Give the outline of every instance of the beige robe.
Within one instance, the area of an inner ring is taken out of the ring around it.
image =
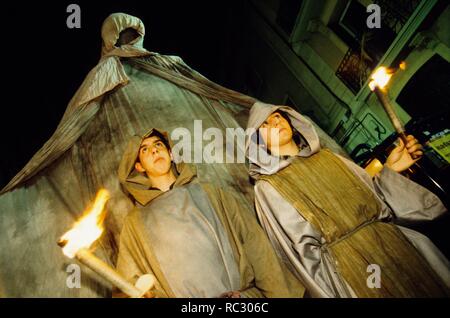
[[[302,297],[304,290],[302,285],[278,260],[267,238],[251,212],[246,205],[240,205],[232,190],[210,185],[195,184],[197,189],[206,200],[200,201],[196,198],[195,203],[177,200],[187,197],[180,195],[171,196],[170,191],[182,192],[197,182],[189,167],[182,164],[173,167],[177,175],[177,179],[172,189],[165,193],[151,187],[149,179],[135,171],[134,164],[142,137],[134,137],[130,142],[124,155],[119,170],[119,178],[125,190],[137,200],[137,206],[126,219],[121,234],[117,270],[129,280],[134,282],[140,275],[153,274],[157,281],[154,291],[158,297],[193,297],[210,296],[215,287],[206,287],[201,285],[205,278],[185,271],[190,289],[180,286],[180,281],[172,281],[178,275],[172,271],[183,264],[168,265],[167,259],[170,255],[169,251],[156,250],[164,247],[163,243],[156,241],[161,237],[156,234],[161,233],[159,229],[152,232],[151,226],[162,226],[166,227],[171,224],[177,227],[188,219],[190,214],[197,213],[189,222],[199,222],[197,226],[190,223],[187,227],[194,231],[201,231],[208,227],[212,228],[212,234],[204,235],[200,233],[185,236],[187,241],[194,235],[203,240],[218,240],[219,244],[203,241],[205,247],[217,246],[222,249],[223,263],[216,257],[205,259],[205,268],[199,266],[196,270],[217,273],[217,269],[213,269],[207,264],[228,267],[229,286],[236,286],[235,280],[238,276],[238,289],[244,297]],[[144,213],[162,213],[151,208],[154,202],[155,208],[163,206],[172,217],[158,215],[147,217]],[[186,247],[182,244],[171,244],[173,253],[180,253]],[[186,267],[198,266],[199,262],[186,259]],[[201,257],[207,257],[217,253],[217,249],[211,247],[210,254],[206,253]],[[158,225],[160,221],[169,223],[162,225]],[[208,204],[209,208],[202,207],[202,204]],[[176,261],[181,262],[181,258],[177,256]],[[208,209],[215,214],[207,214]],[[177,221],[173,218],[184,218]],[[171,202],[163,202],[166,198]],[[167,267],[162,267],[162,262]],[[195,291],[192,286],[197,286]],[[200,286],[196,281],[200,280]]]

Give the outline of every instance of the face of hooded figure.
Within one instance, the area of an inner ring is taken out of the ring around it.
[[[249,160],[249,173],[252,178],[258,178],[258,175],[270,175],[275,173],[289,164],[289,161],[283,159],[284,155],[293,156],[308,157],[320,151],[320,141],[312,123],[306,118],[290,107],[256,102],[251,108],[247,125],[248,133],[245,147],[246,151],[246,155]],[[285,144],[284,151],[275,152],[271,141],[268,142],[272,145],[268,150],[267,141],[263,140],[266,136],[261,136],[262,126],[265,125],[270,126],[278,122],[278,127],[280,124],[286,128],[286,132],[279,131],[279,139],[278,144]],[[276,116],[277,111],[281,115],[286,117],[281,119]],[[285,142],[290,140],[287,144]]]
[[[139,151],[138,160],[135,165],[136,170],[140,172],[145,172],[149,178],[155,177],[159,177],[167,174],[170,172],[172,159],[171,158],[171,153],[166,145],[158,135],[154,135],[144,139],[141,143]]]
[[[195,173],[192,168],[182,162],[174,163],[171,154],[171,143],[168,133],[162,130],[153,128],[144,133],[138,133],[131,137],[125,148],[121,161],[118,168],[118,177],[124,191],[128,194],[138,203],[143,206],[147,205],[151,201],[160,195],[176,186],[181,186],[190,182],[195,177]]]
[[[288,148],[296,147],[295,143],[293,140],[293,130],[291,125],[285,116],[284,116],[278,110],[269,115],[259,128],[259,132],[261,137],[268,148],[271,152],[275,154],[280,152],[284,152]],[[294,151],[298,151],[298,149],[294,149]]]

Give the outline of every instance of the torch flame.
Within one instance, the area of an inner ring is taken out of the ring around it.
[[[89,248],[101,235],[104,229],[102,225],[102,222],[104,218],[103,210],[106,203],[109,198],[109,194],[107,190],[101,189],[97,194],[92,208],[87,210],[79,221],[76,222],[72,229],[67,232],[62,236],[60,241],[64,242],[63,253],[72,259],[78,251],[83,248]]]
[[[392,76],[392,72],[390,71],[385,67],[381,66],[380,68],[379,66],[371,76],[371,81],[369,82],[369,86],[372,91],[374,90],[377,85],[380,89],[381,89],[385,88],[389,81]]]

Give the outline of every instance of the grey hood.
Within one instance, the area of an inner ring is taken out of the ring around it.
[[[312,123],[299,113],[290,107],[286,106],[279,106],[260,102],[256,102],[252,107],[250,111],[247,127],[246,146],[245,144],[246,156],[249,161],[249,175],[257,180],[259,174],[270,175],[277,172],[290,164],[290,160],[273,156],[268,153],[265,145],[261,141],[258,145],[257,131],[270,114],[278,110],[282,111],[288,115],[291,121],[292,126],[301,136],[300,151],[297,156],[305,157],[309,157],[320,150],[320,140]]]

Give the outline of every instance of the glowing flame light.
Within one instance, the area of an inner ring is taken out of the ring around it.
[[[375,71],[371,76],[371,81],[369,82],[369,86],[372,91],[374,90],[377,85],[380,89],[386,88],[385,87],[389,81],[392,76],[392,72],[391,72],[385,67],[378,67]]]
[[[64,242],[63,253],[72,259],[78,251],[83,248],[89,248],[101,235],[104,229],[102,223],[105,215],[102,213],[106,203],[109,198],[108,190],[100,189],[96,196],[93,206],[85,212],[81,219],[75,223],[74,227],[63,235],[60,241]]]

